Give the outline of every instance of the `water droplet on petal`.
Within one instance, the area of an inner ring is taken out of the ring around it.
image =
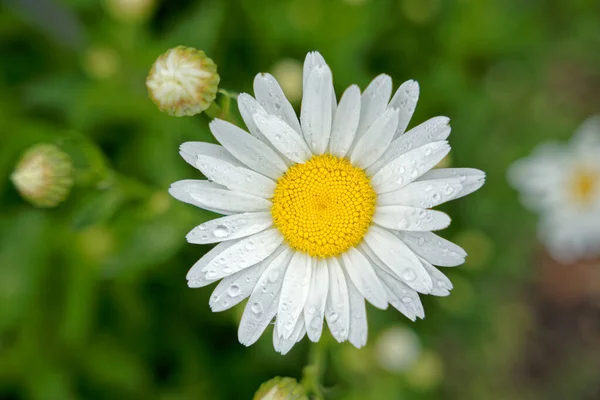
[[[416,278],[416,274],[414,270],[409,268],[406,268],[402,273],[401,275],[402,279],[409,282],[414,280]]]
[[[223,238],[229,236],[230,232],[229,228],[227,226],[223,225],[218,225],[215,229],[214,228],[213,235],[218,238]]]
[[[239,295],[240,293],[240,287],[237,285],[234,284],[230,286],[228,290],[228,294],[232,297],[235,297]]]

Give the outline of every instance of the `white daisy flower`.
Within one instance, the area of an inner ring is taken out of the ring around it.
[[[340,342],[348,340],[356,347],[363,347],[368,339],[365,300],[383,310],[390,304],[412,320],[425,317],[418,293],[447,296],[453,284],[433,265],[455,266],[463,263],[466,254],[462,249],[430,232],[448,227],[450,219],[446,214],[428,209],[441,203],[467,195],[483,185],[485,174],[475,169],[432,169],[451,149],[446,139],[450,133],[449,118],[436,117],[404,133],[415,108],[419,93],[416,81],[404,82],[391,99],[392,81],[386,74],[376,77],[362,94],[357,86],[350,86],[337,103],[332,82],[332,73],[320,54],[315,52],[307,55],[304,66],[303,95],[299,120],[274,77],[268,74],[258,74],[254,82],[255,98],[243,93],[238,98],[239,110],[251,134],[218,118],[209,125],[220,145],[197,142],[184,143],[180,148],[183,158],[202,172],[209,180],[184,180],[173,184],[169,192],[179,200],[226,215],[196,227],[186,236],[191,243],[219,243],[193,266],[187,276],[189,287],[203,287],[221,279],[210,300],[212,311],[223,311],[249,297],[239,328],[239,341],[245,345],[252,345],[274,318],[274,348],[285,355],[306,333],[311,341],[319,341],[325,319],[334,337]]]
[[[546,143],[541,145],[527,158],[515,162],[509,170],[509,180],[513,186],[521,192],[522,201],[525,206],[540,213],[541,221],[538,227],[538,235],[553,257],[560,261],[567,262],[582,258],[600,255],[600,116],[595,116],[584,122],[574,135],[569,144]]]

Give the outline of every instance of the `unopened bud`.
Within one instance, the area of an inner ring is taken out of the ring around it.
[[[21,158],[12,174],[11,179],[21,196],[34,205],[41,207],[55,207],[66,199],[73,185],[74,168],[70,156],[53,144],[38,144],[26,151]]]
[[[252,400],[309,400],[304,389],[295,379],[287,377],[276,377],[262,384]]]
[[[217,73],[217,65],[201,51],[193,48],[179,46],[169,50],[158,58],[152,67],[146,81],[150,97],[161,111],[165,111],[174,116],[191,116],[200,113],[208,108],[215,99],[220,79]]]

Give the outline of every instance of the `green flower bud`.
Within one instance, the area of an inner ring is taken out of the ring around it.
[[[276,377],[262,384],[252,400],[309,400],[303,388],[295,379],[287,377]]]
[[[208,108],[215,99],[220,79],[217,73],[217,66],[203,51],[181,46],[169,50],[158,58],[152,67],[146,81],[150,97],[160,110],[168,112],[171,116],[191,116],[200,113]]]
[[[74,169],[70,156],[53,144],[39,144],[30,148],[23,154],[11,176],[11,180],[22,197],[34,205],[40,207],[55,207],[67,198],[73,185],[74,179]]]

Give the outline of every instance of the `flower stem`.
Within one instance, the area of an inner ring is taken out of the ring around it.
[[[220,89],[219,92],[219,101],[214,101],[204,112],[205,115],[212,120],[213,119],[218,118],[239,126],[239,122],[234,114],[231,110],[231,101],[237,99],[237,94],[226,90]]]
[[[301,383],[304,387],[307,393],[312,395],[311,399],[318,400],[323,400],[324,398],[321,385],[321,381],[325,368],[326,344],[325,345],[326,340],[322,339],[318,342],[312,343],[309,355],[309,363],[303,368],[303,376]]]

